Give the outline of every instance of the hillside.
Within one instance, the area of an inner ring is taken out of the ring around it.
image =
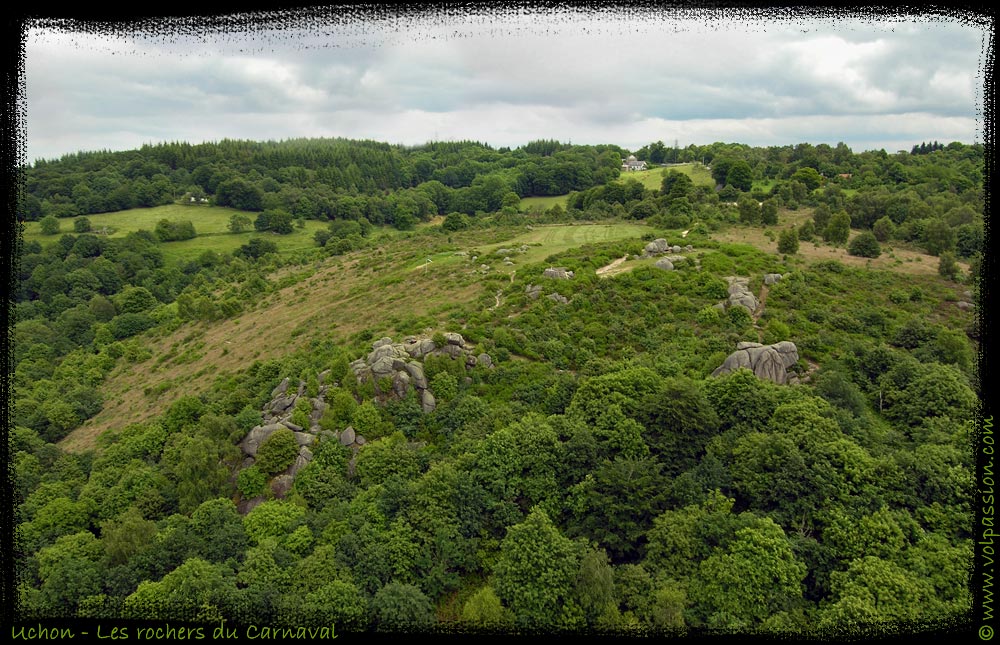
[[[19,615],[29,620],[97,618],[109,625],[135,619],[211,625],[335,628],[338,633],[437,628],[467,633],[546,632],[662,635],[727,630],[831,636],[862,625],[898,626],[953,621],[969,612],[973,465],[968,443],[978,404],[983,202],[981,147],[958,144],[893,156],[806,145],[764,149],[721,143],[670,152],[687,165],[618,174],[626,149],[542,141],[509,151],[466,141],[410,149],[371,142],[303,140],[155,146],[127,153],[83,153],[26,170],[25,235],[17,272],[11,449],[18,539]]]

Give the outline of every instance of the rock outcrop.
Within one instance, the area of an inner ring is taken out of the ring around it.
[[[574,277],[574,272],[561,267],[552,267],[544,269],[543,276],[552,279],[570,279]]]
[[[780,385],[798,383],[798,377],[788,370],[797,363],[799,357],[796,345],[788,340],[770,345],[764,345],[752,342],[739,342],[736,351],[729,355],[720,367],[713,371],[712,376],[717,376],[730,373],[740,368],[750,369],[759,378],[769,380]]]
[[[450,332],[443,334],[444,343],[440,344],[429,338],[409,336],[400,343],[394,343],[390,337],[374,342],[372,351],[365,357],[353,361],[350,366],[359,383],[371,381],[378,396],[393,396],[403,399],[411,389],[415,390],[424,412],[435,410],[436,402],[423,369],[422,360],[429,355],[445,355],[455,360],[463,360],[467,367],[481,366],[489,368],[494,364],[488,354],[476,353],[459,333]]]
[[[296,459],[286,470],[273,476],[268,485],[275,498],[282,498],[290,491],[297,473],[311,462],[314,448],[322,435],[351,449],[355,453],[368,441],[350,425],[338,432],[321,429],[319,422],[328,406],[325,399],[329,386],[325,383],[329,376],[328,370],[318,374],[318,391],[314,397],[308,396],[306,383],[301,381],[293,388],[290,378],[285,378],[271,391],[271,399],[261,410],[261,423],[250,430],[238,444],[243,454],[243,468],[254,465],[259,448],[278,430],[286,429],[292,432],[300,449]],[[459,333],[443,333],[443,344],[428,338],[411,336],[396,344],[389,336],[372,342],[372,350],[367,356],[350,363],[353,373],[360,383],[370,379],[378,396],[403,398],[415,389],[423,410],[428,413],[436,408],[436,402],[425,373],[422,360],[429,355],[441,355],[464,361],[467,367],[493,368],[493,362],[489,354],[476,351]],[[308,427],[292,422],[295,409],[303,408],[302,399],[309,402]],[[267,498],[263,496],[240,500],[238,510],[245,515]]]
[[[646,244],[644,248],[644,256],[648,257],[669,252],[673,249],[669,244],[666,239],[660,238]]]
[[[728,291],[729,296],[725,304],[727,309],[734,306],[742,306],[751,314],[755,311],[759,303],[756,297],[749,289],[749,278],[729,276],[726,279],[729,284]]]

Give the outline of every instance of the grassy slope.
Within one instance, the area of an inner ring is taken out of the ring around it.
[[[650,229],[640,224],[540,226],[530,230],[520,229],[503,231],[475,230],[452,234],[450,245],[444,236],[384,234],[380,247],[325,260],[318,268],[297,268],[302,275],[292,284],[264,298],[254,309],[232,319],[210,323],[187,323],[165,336],[142,338],[154,355],[139,364],[120,363],[101,387],[105,409],[60,442],[68,450],[88,450],[103,430],[158,416],[178,397],[205,391],[218,376],[242,370],[256,360],[277,359],[318,339],[331,338],[340,343],[350,343],[350,336],[371,328],[377,336],[397,336],[425,329],[454,328],[461,325],[460,312],[479,297],[491,305],[495,282],[477,270],[484,260],[494,267],[492,274],[511,274],[518,266],[541,261],[553,254],[588,243],[639,237]],[[528,253],[512,256],[516,263],[512,268],[501,264],[502,258],[489,253],[498,248],[522,246],[529,245]],[[454,255],[465,250],[469,256]]]
[[[228,231],[229,218],[239,212],[253,221],[258,214],[225,207],[202,205],[191,206],[180,204],[162,206],[86,216],[95,233],[106,227],[111,231],[107,237],[118,238],[141,229],[153,232],[159,220],[180,221],[190,220],[194,225],[197,237],[191,240],[166,243],[161,246],[166,261],[183,263],[196,258],[206,250],[211,249],[221,253],[234,251],[253,237],[261,234],[254,231],[235,234]],[[312,235],[315,231],[326,227],[326,223],[310,220],[305,223],[305,229],[296,229],[289,235],[267,235],[279,245],[279,251],[285,254],[292,254],[315,246]],[[63,233],[73,234],[73,217],[60,220],[60,234],[49,236],[41,234],[38,222],[26,222],[23,234],[24,241],[37,241],[44,245],[56,242]]]
[[[663,167],[656,167],[643,171],[623,172],[617,181],[622,182],[629,178],[641,182],[645,188],[653,190],[660,190],[664,173],[670,170],[675,170],[689,176],[695,185],[714,186],[714,182],[708,169],[700,163],[689,163]],[[536,210],[545,210],[558,203],[565,208],[569,195],[534,197],[523,197],[520,202],[520,211],[525,212]]]

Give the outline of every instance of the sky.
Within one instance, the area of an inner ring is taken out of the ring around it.
[[[279,23],[214,28],[183,19],[151,29],[90,33],[68,24],[30,27],[25,43],[24,76],[26,95],[22,137],[27,162],[84,150],[125,150],[163,141],[276,140],[304,137],[342,137],[416,146],[430,141],[475,140],[497,147],[516,147],[541,138],[581,144],[617,144],[632,151],[656,140],[681,147],[722,141],[761,146],[844,142],[855,151],[908,149],[924,141],[982,143],[985,62],[991,46],[985,26],[953,16],[862,15],[774,17],[730,10],[707,13],[606,10],[551,10],[530,6],[478,14],[446,14],[440,7],[412,17],[366,16],[325,21],[285,13]]]

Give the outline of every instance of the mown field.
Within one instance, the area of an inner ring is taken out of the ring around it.
[[[617,181],[622,182],[629,179],[638,180],[645,188],[659,190],[661,186],[664,173],[670,170],[675,170],[689,176],[695,185],[715,186],[709,170],[700,163],[689,163],[663,167],[655,167],[642,171],[623,172]],[[557,204],[565,208],[569,194],[557,196],[530,197],[521,198],[520,207],[521,212],[544,211]]]
[[[197,235],[194,239],[164,243],[161,247],[167,262],[183,263],[195,259],[206,250],[213,250],[219,253],[231,253],[255,236],[265,235],[277,244],[280,253],[288,255],[298,253],[314,247],[313,233],[326,227],[326,223],[310,220],[306,220],[304,228],[297,228],[289,235],[262,234],[252,230],[241,233],[231,233],[228,228],[232,214],[242,214],[252,222],[257,214],[224,207],[201,205],[191,206],[179,204],[173,204],[150,208],[142,208],[86,216],[91,223],[93,233],[118,239],[138,230],[154,231],[158,222],[165,219],[169,221],[192,221]],[[38,241],[42,246],[56,242],[63,233],[75,234],[73,228],[73,218],[60,219],[60,232],[54,235],[41,234],[39,222],[25,222],[23,236],[24,241]]]
[[[637,171],[623,172],[617,181],[622,182],[630,178],[639,181],[645,188],[659,190],[662,184],[664,173],[673,170],[689,176],[695,185],[715,186],[715,184],[710,172],[705,166],[699,163],[688,163],[662,167],[654,167],[644,171]]]

